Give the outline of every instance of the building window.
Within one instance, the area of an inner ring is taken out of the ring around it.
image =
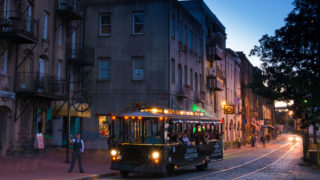
[[[184,42],[183,43],[185,47],[187,44],[187,26],[184,26]]]
[[[176,16],[172,15],[172,20],[171,24],[172,22],[171,33],[171,37],[174,38],[175,38],[175,17]]]
[[[47,40],[49,38],[47,37],[48,31],[48,13],[46,12],[44,12],[43,19],[43,39]]]
[[[193,47],[192,46],[193,41],[192,38],[193,40],[193,35],[192,31],[190,31],[189,42],[189,44],[190,42],[189,47],[191,51]]]
[[[133,60],[133,74],[132,79],[135,80],[144,80],[145,78],[145,73],[144,58],[142,57],[134,57]]]
[[[57,67],[57,74],[56,77],[57,75],[57,80],[60,80],[61,78],[61,62],[58,62]]]
[[[181,23],[179,21],[178,28],[178,41],[181,42]]]
[[[200,73],[199,77],[200,85],[200,92],[204,91],[203,90],[203,84],[202,75]]]
[[[144,34],[144,13],[134,13],[133,16],[133,34]]]
[[[195,74],[195,91],[197,94],[198,90],[198,76],[196,72]]]
[[[192,90],[193,88],[193,69],[190,69],[190,86]]]
[[[70,76],[70,90],[73,91],[74,89],[74,76],[72,73]]]
[[[105,15],[100,15],[100,36],[110,35],[111,33],[111,14],[103,14]]]
[[[59,30],[58,34],[59,32],[58,37],[58,45],[61,46],[62,46],[62,33],[63,29],[62,31],[62,25],[59,26]]]
[[[100,116],[98,116],[99,126],[99,135],[103,137],[109,136],[109,124],[107,116],[98,115]]]
[[[110,59],[108,58],[103,57],[105,58],[99,58],[99,74],[98,79],[101,80],[110,80]]]
[[[203,40],[199,39],[198,53],[199,56],[202,56],[202,41]]]
[[[7,61],[8,57],[8,49],[5,49],[2,56],[0,56],[0,74],[7,74],[7,63],[8,59]]]
[[[184,73],[184,80],[186,87],[188,84],[188,69],[186,65],[184,68],[185,75]]]
[[[175,59],[171,59],[171,82],[174,83],[175,83]]]
[[[194,52],[197,53],[197,35],[195,33],[194,40]]]
[[[31,32],[31,28],[32,16],[32,4],[29,3],[27,9],[27,17],[26,28],[27,32]]]

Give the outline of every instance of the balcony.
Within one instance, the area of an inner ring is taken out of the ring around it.
[[[1,38],[5,38],[13,41],[19,44],[22,44],[37,43],[38,39],[38,33],[39,25],[38,21],[33,18],[29,17],[22,17],[18,15],[17,11],[0,11],[0,36]]]
[[[80,45],[79,45],[74,48],[67,48],[66,55],[68,62],[71,63],[83,66],[92,66],[94,63],[94,49],[90,47],[86,46],[87,47],[80,47]],[[71,46],[73,45],[69,45],[69,47]]]
[[[205,92],[203,91],[201,91],[200,94],[198,93],[195,94],[195,102],[198,103],[204,103],[205,101]]]
[[[56,11],[59,16],[66,20],[79,20],[83,19],[83,5],[84,4],[80,3],[84,1],[76,0],[58,0],[57,9]]]
[[[191,93],[191,91],[190,86],[187,85],[181,88],[180,89],[179,91],[178,89],[177,96],[179,98],[186,98],[190,97]]]
[[[214,53],[215,60],[223,60],[224,58],[224,54],[222,49],[217,45],[215,47],[215,55]]]
[[[15,92],[16,90],[17,95],[28,96],[34,96],[52,99],[58,100],[62,99],[66,99],[68,94],[68,81],[64,80],[60,80],[53,76],[51,76],[43,74],[36,72],[18,72],[16,75],[17,80],[16,81]]]
[[[216,91],[223,91],[224,89],[224,84],[223,80],[219,79],[221,78],[210,76],[208,76],[207,79],[207,85],[209,89],[209,90]]]

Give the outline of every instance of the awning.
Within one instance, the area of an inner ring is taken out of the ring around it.
[[[71,117],[77,117],[90,118],[91,116],[91,111],[88,105],[89,104],[83,103],[77,103],[73,105],[70,105],[70,113]],[[67,103],[63,104],[62,103],[58,103],[54,105],[53,113],[51,113],[55,116],[68,116],[68,105]],[[75,110],[74,106],[75,108],[76,106],[79,111]]]

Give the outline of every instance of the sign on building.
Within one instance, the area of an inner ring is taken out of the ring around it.
[[[234,105],[225,105],[224,108],[224,114],[234,114]]]

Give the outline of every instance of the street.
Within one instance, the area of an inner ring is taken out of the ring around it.
[[[164,178],[159,175],[149,174],[130,174],[129,179],[148,179],[152,178],[161,179],[185,179],[189,180],[204,179],[319,179],[320,175],[319,170],[312,170],[311,168],[298,165],[302,156],[302,146],[301,142],[288,142],[288,135],[283,135],[280,140],[274,143],[267,144],[265,148],[261,146],[254,148],[250,148],[247,150],[241,150],[224,155],[224,160],[210,163],[208,169],[204,171],[198,171],[193,167],[188,168],[176,171],[174,175]],[[121,179],[120,174],[115,176],[107,177],[104,179]]]

